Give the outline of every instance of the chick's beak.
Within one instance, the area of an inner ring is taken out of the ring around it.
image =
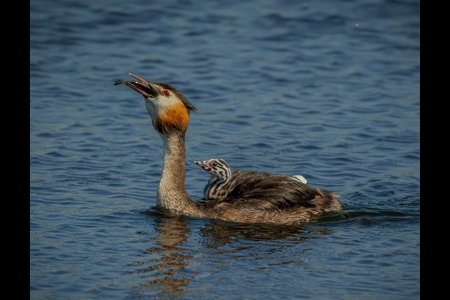
[[[204,169],[204,170],[208,170],[212,168],[208,165],[206,161],[194,161],[195,164],[200,167]]]

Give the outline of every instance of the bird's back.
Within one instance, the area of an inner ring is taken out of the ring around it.
[[[241,170],[236,170],[232,172],[232,178],[228,184],[229,193],[225,199],[209,201],[201,204],[206,209],[216,218],[238,222],[292,224],[299,223],[325,212],[341,210],[343,207],[338,199],[336,194],[323,190],[314,188],[295,179],[289,175],[273,174],[265,172],[261,172]]]

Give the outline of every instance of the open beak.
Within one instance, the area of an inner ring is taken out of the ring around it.
[[[138,81],[117,81],[113,84],[115,85],[124,84],[141,94],[145,97],[154,98],[160,95],[161,95],[161,91],[159,89],[155,84],[140,77],[132,74],[131,73],[127,73],[125,74],[129,75],[137,80]]]

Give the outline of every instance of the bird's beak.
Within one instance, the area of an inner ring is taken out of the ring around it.
[[[152,98],[154,98],[162,94],[161,93],[161,92],[157,86],[153,83],[138,76],[134,75],[130,73],[125,74],[129,75],[137,80],[138,81],[116,81],[114,85],[122,84],[123,83],[134,90],[141,94],[145,97]]]
[[[206,161],[194,161],[195,164],[205,170],[210,170],[211,168],[207,163]]]

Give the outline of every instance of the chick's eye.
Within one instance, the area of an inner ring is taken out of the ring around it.
[[[213,167],[216,167],[217,165],[216,161],[215,163],[214,161],[212,164]]]
[[[168,91],[164,91],[164,95],[167,96],[169,96],[169,92]]]

